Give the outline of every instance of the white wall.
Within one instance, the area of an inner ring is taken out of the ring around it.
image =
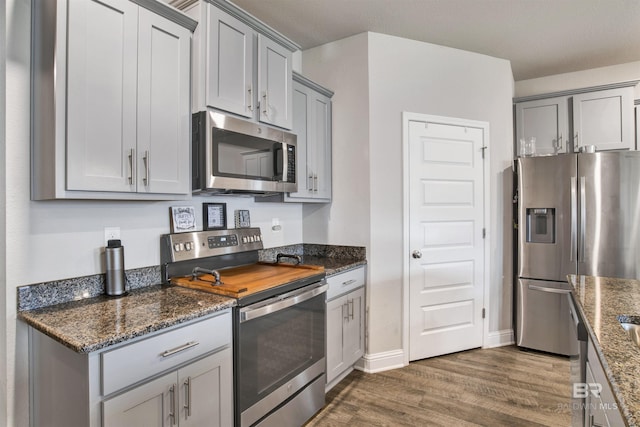
[[[364,33],[303,53],[303,74],[312,80],[334,91],[332,102],[332,204],[308,205],[304,206],[304,240],[309,243],[327,243],[343,245],[369,246],[370,233],[369,148],[369,117],[368,53],[368,36]]]
[[[640,61],[580,71],[548,76],[539,78],[519,81],[515,82],[515,97],[521,97],[589,87],[621,82],[636,80],[640,80]],[[635,98],[640,100],[640,85],[635,86]]]
[[[513,81],[509,61],[454,49],[373,33],[366,33],[303,52],[303,73],[349,99],[335,99],[349,108],[334,110],[334,122],[343,121],[348,124],[333,129],[333,146],[336,154],[348,150],[353,153],[362,152],[363,156],[351,155],[342,166],[334,163],[334,176],[342,174],[352,179],[335,181],[333,205],[305,212],[305,237],[309,218],[318,224],[327,221],[326,243],[336,243],[344,235],[360,235],[365,228],[368,235],[368,354],[394,351],[402,348],[402,276],[403,272],[402,215],[402,144],[401,113],[405,111],[486,121],[490,123],[491,218],[488,224],[491,252],[491,296],[489,318],[490,330],[497,334],[511,329],[511,283],[510,206],[511,192],[509,176],[512,156],[512,109]],[[358,58],[353,67],[342,66],[355,54]],[[367,93],[353,89],[354,84],[359,86],[368,83]],[[367,67],[362,65],[363,48],[367,53]],[[368,209],[360,209],[360,201],[369,205]],[[353,210],[364,216],[345,215]],[[354,139],[356,130],[362,136]]]
[[[159,265],[159,235],[169,232],[169,206],[189,204],[195,207],[201,225],[201,204],[208,201],[227,202],[228,224],[233,228],[233,210],[238,209],[250,209],[252,225],[262,227],[265,247],[271,247],[302,242],[302,206],[297,204],[254,203],[252,198],[232,197],[200,197],[184,202],[30,201],[30,149],[29,114],[30,102],[29,73],[30,62],[30,0],[9,0],[2,3],[1,19],[6,14],[6,35],[3,39],[3,52],[6,44],[6,80],[2,79],[1,90],[6,86],[6,97],[1,112],[6,125],[0,157],[2,168],[0,203],[5,220],[0,226],[2,241],[0,264],[0,285],[3,290],[0,329],[0,426],[28,426],[28,394],[27,337],[25,324],[16,320],[16,288],[22,285],[102,273],[100,249],[104,246],[104,226],[117,226],[121,228],[121,238],[125,247],[125,269]],[[278,218],[283,228],[280,232],[271,232],[271,218]]]

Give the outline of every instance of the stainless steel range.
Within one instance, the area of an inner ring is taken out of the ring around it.
[[[325,366],[326,283],[324,268],[292,262],[282,263],[259,263],[258,251],[263,248],[260,228],[248,228],[162,235],[161,240],[161,260],[165,282],[236,298],[238,303],[234,310],[233,336],[234,370],[234,401],[235,425],[240,427],[255,426],[300,426],[324,406]]]

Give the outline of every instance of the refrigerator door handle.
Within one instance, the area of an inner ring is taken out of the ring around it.
[[[544,292],[562,294],[570,294],[572,290],[566,289],[562,289],[547,287],[535,285],[529,285],[529,289],[534,290],[536,290]]]
[[[585,262],[585,247],[586,225],[586,179],[583,175],[580,179],[580,226],[579,245],[578,262]]]
[[[577,179],[574,175],[571,178],[571,225],[570,248],[570,261],[574,261],[574,256],[576,255],[577,233],[577,225],[578,221],[577,214]]]

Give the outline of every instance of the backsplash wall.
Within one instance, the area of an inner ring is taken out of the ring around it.
[[[160,265],[159,236],[169,232],[169,207],[189,205],[195,207],[198,229],[202,229],[202,202],[222,202],[227,204],[227,224],[230,229],[234,227],[234,209],[246,209],[250,211],[252,226],[261,228],[265,247],[273,247],[302,242],[302,207],[298,204],[270,203],[254,203],[253,198],[224,196],[205,197],[199,196],[187,201],[159,202],[105,201],[50,201],[28,202],[29,231],[25,248],[31,261],[27,263],[29,267],[20,278],[20,285],[85,276],[104,272],[103,259],[104,227],[119,227],[121,240],[125,250],[125,269]],[[278,231],[272,231],[271,226],[276,217],[282,228]]]

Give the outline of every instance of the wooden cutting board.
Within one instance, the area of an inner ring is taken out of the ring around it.
[[[196,280],[189,276],[176,277],[169,279],[172,284],[237,298],[249,295],[274,287],[319,274],[324,272],[324,267],[320,266],[300,264],[298,265],[284,264],[258,263],[245,266],[219,270],[221,285],[211,285],[215,280],[214,276],[209,274],[201,274]]]

